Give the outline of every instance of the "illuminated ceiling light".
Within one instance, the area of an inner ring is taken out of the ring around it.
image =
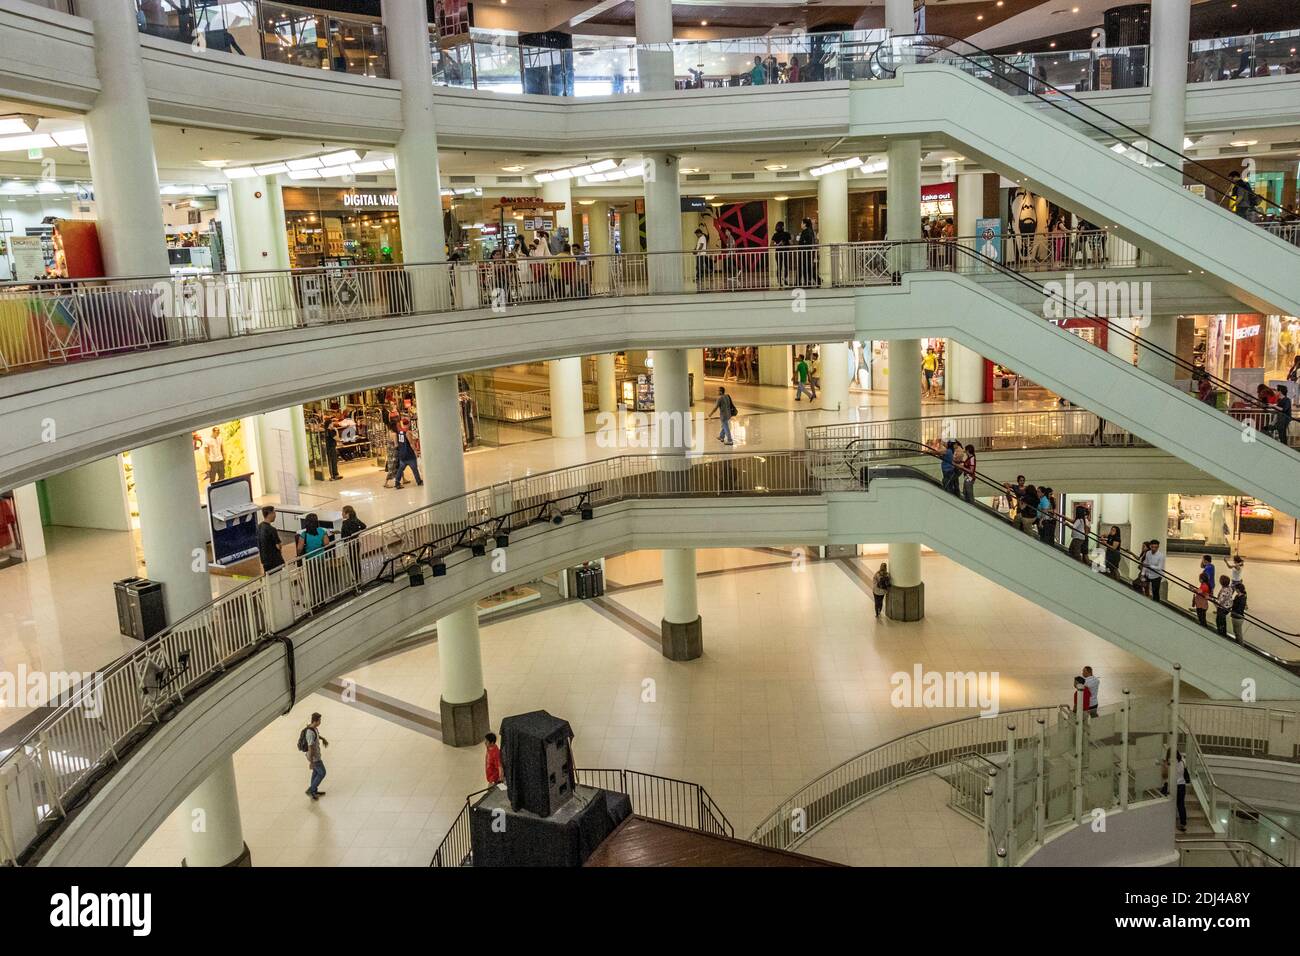
[[[976,20],[978,21],[982,21],[985,17],[981,14],[980,14],[976,16]]]
[[[1056,41],[1052,41],[1048,44],[1050,48],[1055,48],[1057,44],[1056,45]]]
[[[582,199],[578,200],[578,204],[582,206],[590,206],[595,204],[596,200],[592,199]]]
[[[27,134],[33,132],[34,124],[29,122],[21,117],[6,117],[0,119],[0,135],[10,135]]]
[[[388,168],[384,160],[372,160],[363,162],[350,164],[350,168],[353,173],[360,174],[383,172],[387,170]]]
[[[615,169],[608,172],[591,174],[584,177],[584,181],[588,183],[611,182],[642,177],[644,173],[644,164],[638,164],[634,166]]]
[[[342,164],[344,165],[329,166],[321,169],[320,174],[322,178],[332,178],[351,175],[353,171],[350,164]]]
[[[1079,13],[1080,9],[1080,8],[1076,6],[1071,9],[1071,13],[1075,14]]]
[[[853,157],[848,159],[837,161],[813,168],[809,172],[814,178],[829,174],[830,173],[860,167],[863,162],[861,157]]]
[[[778,195],[773,197],[775,201],[780,202],[785,202],[790,198],[786,195]]]
[[[229,179],[233,180],[253,177],[259,174],[254,167],[234,167],[232,168],[227,168],[223,170],[225,176]]]
[[[391,157],[383,161],[386,168],[390,170],[394,170],[396,163],[395,158]]]
[[[996,5],[996,6],[1000,8],[1004,5],[1004,0],[997,0]]]
[[[601,173],[617,168],[618,162],[610,158],[593,163],[542,172],[534,175],[535,181],[542,183],[569,179]]]
[[[41,180],[36,183],[36,192],[41,194],[62,193],[62,189],[57,183],[45,180]]]
[[[1231,147],[1248,147],[1257,145],[1258,140],[1237,140],[1229,142]]]
[[[307,157],[309,158],[287,160],[287,166],[290,171],[298,171],[314,169],[319,169],[322,165],[321,159],[317,157]]]
[[[347,150],[331,154],[320,157],[320,165],[326,167],[336,167],[360,161],[361,157],[355,150]]]
[[[78,128],[62,131],[55,131],[50,134],[56,144],[61,147],[69,147],[87,144],[87,134],[84,128]]]
[[[289,178],[294,180],[317,179],[322,178],[321,170],[315,169],[303,169],[295,170],[291,169],[288,174]]]
[[[502,171],[513,173],[523,172],[526,166],[520,165],[510,165],[501,167]]]
[[[269,163],[271,164],[260,165],[253,167],[256,173],[263,176],[280,174],[288,172],[288,165],[282,162]]]
[[[26,135],[0,138],[0,152],[11,151],[23,151],[32,149],[51,148],[55,146],[54,138],[46,134],[30,134]]]
[[[700,22],[700,26],[705,27],[709,26],[708,25],[708,20],[701,20]]]
[[[200,164],[206,167],[217,169],[223,168],[229,164],[229,160],[219,159],[214,159],[212,160],[201,160]]]
[[[680,174],[694,174],[699,172],[699,168],[682,167],[678,169]]]
[[[787,169],[787,164],[770,164],[765,166],[766,171],[778,171]]]
[[[705,201],[711,201],[717,198],[716,195],[706,195],[702,197]]]

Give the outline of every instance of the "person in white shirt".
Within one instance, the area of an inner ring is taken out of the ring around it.
[[[208,469],[208,479],[210,483],[224,480],[225,474],[224,447],[219,427],[214,427],[210,436],[203,441],[203,446]]]
[[[1142,570],[1142,579],[1149,588],[1150,597],[1158,603],[1161,599],[1161,588],[1165,564],[1165,555],[1160,549],[1160,541],[1153,540],[1148,543],[1149,550],[1143,555]]]
[[[1239,554],[1228,562],[1228,566],[1231,578],[1232,585],[1243,583],[1244,564],[1244,560]]]
[[[1090,666],[1084,666],[1082,670],[1085,686],[1090,691],[1090,716],[1096,717],[1097,713],[1099,694],[1099,679],[1094,675],[1093,670]]]

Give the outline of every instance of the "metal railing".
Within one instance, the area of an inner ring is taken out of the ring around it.
[[[302,67],[361,76],[385,77],[389,75],[385,27],[379,19],[343,15],[270,0],[170,0],[166,4],[136,0],[137,24],[140,32],[186,44],[196,50],[210,49]]]
[[[1016,450],[1043,448],[1112,447],[1149,447],[1147,443],[1118,426],[1082,408],[922,416],[911,419],[893,419],[808,426],[804,430],[806,448],[820,450],[846,449],[852,442],[887,442],[896,436],[904,434],[942,453],[942,443],[950,440],[973,445],[977,451]]]
[[[1162,144],[1063,89],[1028,71],[1015,57],[998,56],[958,38],[935,35],[894,36],[878,46],[872,56],[873,73],[890,78],[901,65],[928,63],[940,64],[960,70],[1010,96],[1030,96],[1052,109],[1052,117],[1090,138],[1108,145],[1114,152],[1147,169],[1171,168],[1181,169],[1184,179],[1205,187],[1205,200],[1230,207],[1247,222],[1263,219],[1281,221],[1288,217],[1285,209],[1265,196],[1250,192],[1206,164],[1182,153],[1183,144]],[[1248,203],[1237,211],[1238,201]]]
[[[628,795],[634,815],[696,830],[716,836],[734,837],[733,827],[705,789],[700,784],[629,769],[587,769],[575,768],[576,784]],[[456,867],[472,865],[472,846],[470,816],[473,803],[488,790],[484,789],[468,795],[465,804],[437,849],[430,863],[430,867]]]
[[[748,839],[768,848],[793,850],[813,832],[872,797],[916,777],[935,772],[973,754],[995,754],[1004,751],[1007,741],[1006,721],[976,716],[958,719],[906,734],[866,751],[830,769],[786,798],[755,827]],[[1026,728],[1039,719],[1054,723],[1059,713],[1053,706],[1002,712],[998,718],[1023,717]]]
[[[1181,715],[1188,729],[1195,735],[1202,750],[1207,754],[1264,758],[1293,762],[1300,761],[1300,711],[1268,704],[1209,703],[1198,702],[1184,704]]]
[[[14,836],[7,852],[18,856],[57,821],[112,765],[185,701],[246,656],[276,644],[274,638],[335,604],[371,588],[392,584],[419,568],[437,568],[451,560],[465,560],[499,538],[532,526],[548,527],[567,516],[591,517],[594,509],[632,499],[759,496],[791,497],[867,488],[870,480],[894,476],[935,480],[914,468],[873,464],[866,484],[853,452],[802,449],[783,451],[709,453],[701,455],[626,455],[490,485],[401,515],[245,583],[175,623],[73,690],[0,763],[0,792]],[[1246,643],[1247,647],[1285,668],[1300,667]],[[977,751],[976,742],[963,739],[964,752]],[[946,749],[935,743],[929,754]]]
[[[1287,866],[1282,860],[1247,840],[1209,838],[1177,839],[1175,846],[1179,856],[1178,863],[1179,867],[1200,866],[1220,866],[1226,856],[1235,867],[1282,867]]]
[[[506,259],[469,263],[395,264],[122,279],[51,280],[0,284],[0,373],[191,343],[317,326],[423,314],[484,309],[501,312],[513,306],[613,297],[716,292],[766,291],[799,287],[861,287],[898,282],[902,272],[932,269],[987,275],[1008,268],[961,245],[957,251],[943,239],[913,243],[880,242],[681,252]],[[1113,252],[1087,260],[1088,269],[1142,264],[1141,258]]]

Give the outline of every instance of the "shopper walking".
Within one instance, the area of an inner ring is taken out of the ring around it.
[[[951,440],[946,443],[941,460],[942,489],[955,495],[959,495],[958,484],[958,473],[955,458],[957,443]]]
[[[1089,559],[1087,554],[1090,531],[1087,508],[1082,505],[1077,505],[1074,512],[1074,518],[1071,524],[1071,538],[1069,546],[1069,552],[1075,559],[1083,563],[1088,563]]]
[[[1054,534],[1057,520],[1054,501],[1052,495],[1052,489],[1043,486],[1040,490],[1038,506],[1039,517],[1038,530],[1040,541],[1051,545],[1055,538]]]
[[[974,504],[974,489],[977,475],[976,464],[976,453],[973,445],[969,444],[965,446],[965,457],[961,463],[962,481],[962,495],[965,501],[970,504]]]
[[[886,597],[892,584],[892,580],[887,563],[882,562],[872,580],[872,591],[875,610],[875,617],[879,618],[883,609]]]
[[[804,391],[807,391],[810,402],[816,399],[816,395],[809,381],[810,369],[804,355],[800,354],[797,359],[795,374],[796,396],[795,402],[799,402]]]
[[[1089,715],[1096,718],[1099,705],[1099,691],[1100,683],[1099,679],[1094,675],[1093,668],[1085,665],[1082,669],[1082,675],[1084,680],[1084,684],[1089,693]]]
[[[260,561],[264,573],[269,573],[277,568],[282,567],[285,563],[280,543],[279,533],[275,525],[275,508],[269,504],[261,508],[262,519],[257,528],[257,539]]]
[[[732,418],[738,413],[733,400],[726,392],[725,387],[718,387],[718,394],[713,407],[706,417],[711,419],[716,412],[720,419],[720,431],[718,438],[724,444],[729,446],[734,444],[730,424]]]
[[[1216,630],[1220,636],[1228,637],[1228,619],[1230,615],[1235,594],[1228,575],[1221,575],[1219,581],[1219,589],[1215,597],[1216,611]]]
[[[210,484],[224,480],[225,472],[224,445],[219,427],[214,427],[209,436],[203,440],[203,449],[208,468],[208,480]]]
[[[933,386],[934,378],[938,368],[938,358],[933,347],[927,347],[926,352],[922,359],[921,368],[925,384],[923,397],[933,397]]]
[[[1121,556],[1122,536],[1119,527],[1113,524],[1105,539],[1105,563],[1106,573],[1113,578],[1118,578]]]
[[[1153,539],[1147,543],[1147,549],[1143,562],[1141,576],[1152,600],[1158,603],[1161,601],[1161,590],[1165,568],[1165,557],[1158,540]]]
[[[1243,583],[1239,582],[1232,585],[1233,599],[1230,608],[1230,618],[1233,636],[1238,643],[1244,643],[1244,630],[1246,622],[1245,617],[1248,608],[1247,601],[1247,592]]]
[[[399,423],[396,437],[397,441],[397,469],[395,473],[395,489],[400,490],[405,471],[409,467],[418,486],[423,486],[424,482],[419,471],[418,460],[418,439],[412,430],[409,419],[403,417]]]
[[[321,749],[328,746],[328,741],[319,733],[323,715],[317,712],[312,712],[309,725],[300,732],[298,749],[305,754],[311,772],[310,781],[306,794],[314,801],[326,793],[318,788],[326,775],[326,769],[321,756]]]
[[[708,256],[708,238],[703,228],[697,227],[694,232],[695,238],[694,254],[697,289],[703,286],[705,278],[711,271],[711,263]]]

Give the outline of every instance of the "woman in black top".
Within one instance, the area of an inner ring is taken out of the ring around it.
[[[1106,573],[1113,577],[1118,577],[1118,571],[1121,554],[1121,534],[1118,526],[1112,526],[1105,539],[1105,555]]]
[[[367,526],[357,516],[353,507],[349,505],[345,505],[341,510],[343,519],[340,526],[341,535],[345,538],[349,538],[365,530]]]
[[[1017,513],[1022,530],[1029,534],[1037,534],[1037,526],[1039,493],[1036,487],[1032,485],[1026,485],[1021,494],[1019,507]]]

